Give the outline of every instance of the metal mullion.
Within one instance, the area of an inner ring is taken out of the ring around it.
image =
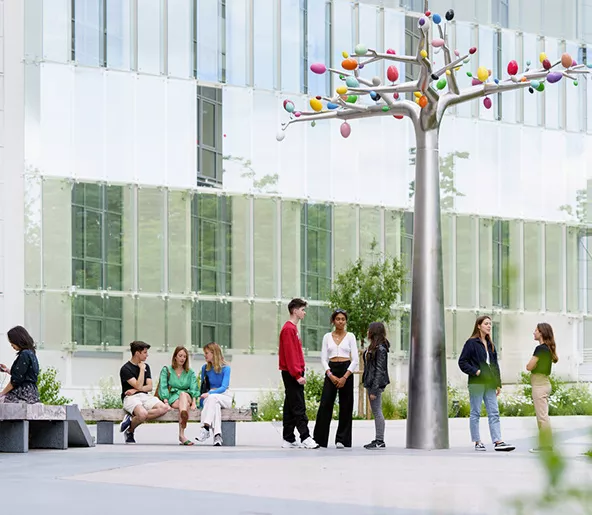
[[[101,29],[100,32],[100,56],[99,54],[100,67],[107,67],[107,0],[101,0],[99,7],[99,21]]]
[[[161,29],[160,27],[161,35],[160,47],[161,51],[161,73],[166,76],[168,73],[168,0],[161,0],[161,6],[160,4],[161,14]]]
[[[131,0],[130,19],[130,35],[131,45],[130,68],[133,72],[138,70],[138,0]]]
[[[106,279],[107,273],[106,264],[107,234],[107,219],[106,215],[107,197],[106,187],[104,184],[100,185],[101,197],[101,209],[100,213],[101,219],[101,260],[100,258],[102,274],[101,279],[101,289],[106,291]]]

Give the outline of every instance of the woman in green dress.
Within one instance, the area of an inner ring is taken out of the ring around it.
[[[184,432],[186,428],[189,416],[188,411],[197,409],[196,400],[200,396],[196,374],[189,366],[189,354],[187,349],[182,346],[177,346],[173,354],[171,366],[164,366],[160,374],[159,385],[157,389],[157,395],[164,403],[169,405],[173,408],[179,410],[179,440],[181,445],[194,445],[191,441],[187,439]]]

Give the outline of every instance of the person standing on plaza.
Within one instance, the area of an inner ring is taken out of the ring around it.
[[[364,368],[362,382],[368,393],[371,407],[375,422],[375,439],[364,447],[369,450],[375,450],[384,449],[386,446],[384,441],[385,421],[382,409],[382,394],[387,385],[390,383],[388,372],[388,356],[390,344],[386,337],[386,330],[384,324],[380,322],[372,322],[369,327],[367,336],[369,341],[368,348],[363,355]]]
[[[204,357],[206,362],[201,369],[201,386],[200,405],[202,405],[201,419],[202,427],[200,434],[196,439],[201,442],[206,441],[213,433],[213,446],[222,446],[223,442],[222,435],[222,409],[228,409],[232,407],[233,397],[229,389],[231,369],[224,359],[221,348],[216,342],[211,342],[203,347]]]
[[[184,346],[177,346],[173,353],[171,365],[163,367],[161,371],[156,394],[164,403],[175,409],[179,409],[179,441],[181,445],[191,446],[194,443],[186,438],[185,433],[189,416],[189,410],[197,410],[196,400],[199,396],[199,391],[196,374],[190,367],[189,352]]]
[[[150,367],[146,362],[150,345],[141,341],[135,341],[130,343],[131,359],[120,368],[120,376],[122,387],[122,394],[123,408],[127,413],[120,426],[120,431],[124,433],[126,444],[135,444],[134,432],[137,427],[144,422],[158,418],[166,413],[171,409],[169,405],[164,403],[157,397],[151,395],[153,387]]]
[[[0,393],[0,403],[23,403],[34,404],[40,402],[39,392],[37,386],[39,371],[39,364],[36,356],[34,340],[23,326],[15,326],[8,331],[7,338],[11,346],[17,353],[16,359],[10,368],[3,364],[0,364],[0,371],[10,375],[10,380]]]
[[[492,325],[491,318],[485,315],[477,317],[471,337],[467,340],[462,350],[458,363],[461,371],[468,375],[468,385],[470,400],[470,432],[476,451],[485,451],[487,447],[481,442],[479,426],[481,407],[484,402],[488,418],[490,434],[496,451],[513,451],[515,447],[504,442],[501,436],[500,419],[497,398],[501,389],[501,377],[495,345],[491,338]]]
[[[339,392],[339,420],[335,442],[337,448],[352,447],[352,420],[354,401],[354,383],[353,374],[358,369],[359,359],[355,335],[346,331],[347,317],[347,312],[341,309],[337,309],[331,314],[330,321],[335,331],[325,334],[322,342],[321,363],[325,372],[325,376],[322,393],[314,430],[314,440],[322,447],[328,447],[329,431],[336,397]]]
[[[295,298],[288,303],[289,319],[282,328],[279,337],[279,367],[285,388],[285,398],[283,410],[283,448],[294,448],[303,447],[309,449],[315,449],[320,447],[310,435],[306,411],[304,391],[305,379],[305,364],[302,344],[298,332],[298,323],[305,317],[307,304],[303,299]],[[295,428],[299,431],[301,443],[297,442],[294,433]]]
[[[549,416],[549,398],[552,389],[549,377],[552,369],[552,364],[557,363],[558,359],[553,329],[548,323],[538,323],[533,334],[533,335],[538,344],[535,348],[532,356],[526,366],[526,370],[531,372],[532,397],[541,441],[538,447],[529,450],[534,453],[544,450],[549,450],[552,442],[551,437],[551,428]]]

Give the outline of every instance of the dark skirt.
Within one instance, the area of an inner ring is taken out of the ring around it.
[[[40,401],[38,389],[36,385],[31,383],[27,383],[15,387],[2,398],[0,398],[0,402],[7,403],[23,403],[32,404],[39,403]]]

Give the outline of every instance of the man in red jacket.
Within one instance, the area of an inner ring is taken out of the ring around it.
[[[305,378],[305,364],[301,341],[298,332],[298,323],[305,317],[307,304],[304,300],[297,298],[291,300],[288,306],[290,317],[281,330],[279,338],[279,364],[285,389],[285,398],[283,412],[283,448],[296,448],[303,447],[309,449],[315,449],[319,446],[310,435],[308,427],[308,420],[306,412],[304,392]],[[294,433],[296,427],[300,435],[301,444],[297,442]]]

